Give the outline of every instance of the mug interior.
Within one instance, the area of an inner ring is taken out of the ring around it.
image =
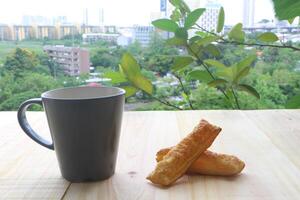
[[[104,98],[117,96],[125,94],[125,90],[115,87],[89,87],[85,86],[83,87],[65,88],[52,90],[44,93],[42,94],[42,98],[55,99],[73,100],[86,99]]]

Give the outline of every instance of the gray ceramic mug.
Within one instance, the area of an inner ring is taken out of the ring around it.
[[[66,88],[49,91],[42,94],[40,98],[28,100],[22,103],[18,111],[18,120],[21,127],[28,136],[41,145],[50,149],[55,150],[62,175],[64,178],[72,182],[94,181],[107,179],[114,174],[116,162],[121,125],[125,94],[125,90],[114,87],[76,87],[74,88]],[[33,104],[38,104],[43,106],[46,113],[52,140],[51,142],[44,139],[33,130],[28,123],[25,113],[28,107]]]

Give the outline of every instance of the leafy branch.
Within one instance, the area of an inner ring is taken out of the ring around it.
[[[225,15],[224,10],[221,6],[219,13],[216,31],[209,31],[197,24],[198,20],[205,11],[205,8],[198,8],[192,11],[183,0],[170,0],[170,3],[175,6],[170,19],[159,19],[152,22],[155,27],[161,30],[173,33],[174,37],[167,39],[166,44],[185,48],[188,55],[182,55],[174,57],[172,72],[178,80],[183,92],[183,96],[191,109],[195,109],[189,96],[190,92],[185,87],[182,80],[184,75],[190,80],[197,80],[201,84],[206,84],[211,87],[214,87],[222,93],[227,102],[231,104],[233,108],[241,109],[238,92],[245,92],[259,99],[260,95],[253,87],[244,83],[243,79],[248,76],[253,66],[256,59],[256,55],[250,55],[228,67],[217,59],[221,54],[217,44],[226,44],[265,47],[282,48],[291,49],[296,51],[300,51],[299,47],[288,45],[281,42],[282,46],[274,43],[280,40],[275,33],[269,32],[262,33],[256,38],[260,43],[247,42],[243,28],[241,23],[236,24],[227,34],[222,33],[224,27]],[[125,53],[121,61],[118,77],[121,81],[118,82],[127,91],[127,96],[134,95],[137,91],[141,90],[151,96],[152,98],[165,105],[181,110],[182,108],[168,101],[157,98],[154,94],[154,90],[151,82],[144,77],[140,72],[140,67],[135,60],[129,53]],[[189,36],[190,30],[197,30],[193,36]],[[204,70],[198,70],[198,66],[202,66]]]
[[[242,45],[247,46],[252,46],[265,47],[278,48],[291,49],[296,51],[300,51],[300,48],[291,45],[287,45],[283,43],[281,43],[282,45],[269,44],[255,43],[251,43],[236,41],[228,40],[224,38],[224,37],[213,32],[209,31],[202,27],[198,24],[195,24],[198,29],[204,31],[204,32],[215,36],[218,37],[219,40],[215,41],[218,43],[225,44]],[[276,41],[278,40],[278,36],[274,37],[273,33],[269,33],[267,34],[272,35],[271,37],[277,38]]]

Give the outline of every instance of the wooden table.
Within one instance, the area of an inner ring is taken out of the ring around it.
[[[19,127],[16,117],[16,112],[0,112],[0,199],[118,199],[131,200],[140,199],[159,200],[168,199],[173,200],[182,199],[186,200],[193,199],[287,199],[300,199],[300,110],[268,110],[266,111],[184,111],[172,112],[164,111],[142,112],[126,112],[123,121],[116,172],[114,176],[106,181],[89,183],[69,183],[61,177],[54,152],[38,145],[28,138]],[[235,155],[246,162],[246,167],[241,175],[234,177],[184,176],[174,185],[167,189],[158,188],[148,182],[144,177],[155,167],[155,154],[158,149],[174,145],[190,131],[202,117],[217,125],[221,126],[223,130],[210,149],[221,152]],[[44,113],[38,112],[32,112],[27,114],[31,123],[36,130],[49,137],[48,128]]]

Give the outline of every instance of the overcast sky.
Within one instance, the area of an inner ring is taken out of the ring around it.
[[[16,24],[21,23],[22,17],[24,15],[37,15],[49,17],[58,16],[67,16],[69,22],[82,23],[84,18],[84,12],[86,8],[88,8],[89,18],[89,24],[99,24],[99,9],[104,8],[104,23],[113,25],[126,26],[136,24],[146,25],[150,23],[151,19],[150,18],[151,12],[158,12],[160,7],[160,0],[1,0],[0,13],[0,23],[12,23]],[[219,3],[223,5],[225,10],[226,20],[225,24],[231,25],[242,21],[243,5],[243,0],[219,0]],[[264,18],[269,19],[274,19],[273,7],[270,0],[256,0],[255,7],[255,22],[256,22]],[[199,0],[202,6],[207,0]]]

